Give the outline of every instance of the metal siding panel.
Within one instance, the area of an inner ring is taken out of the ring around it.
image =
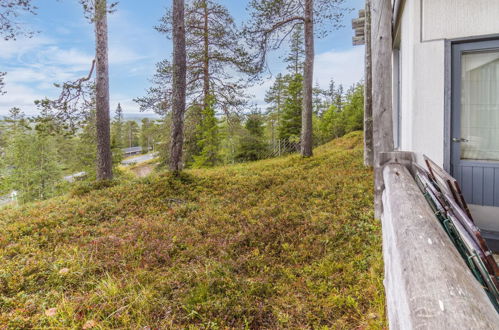
[[[473,194],[473,167],[463,166],[462,169],[462,182],[463,188],[462,186],[464,198],[472,203],[473,203],[473,198],[472,200]]]
[[[461,170],[461,166],[457,165],[454,165],[453,168],[452,174],[455,179],[457,180],[461,187],[462,185]]]
[[[483,183],[483,204],[489,206],[494,206],[494,168],[484,168]]]
[[[499,169],[495,167],[494,172],[494,206],[499,206]]]
[[[483,203],[483,168],[481,167],[474,167],[476,166],[472,167],[472,196],[473,204],[482,205]]]

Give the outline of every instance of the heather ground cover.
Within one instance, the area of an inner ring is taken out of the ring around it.
[[[0,211],[0,328],[166,328],[218,329],[231,328],[321,328],[368,329],[385,327],[380,223],[372,218],[372,172],[362,166],[362,133],[356,132],[317,148],[313,158],[304,159],[297,155],[237,165],[185,171],[179,178],[161,171],[148,177],[91,189],[79,189],[68,195],[43,202]]]

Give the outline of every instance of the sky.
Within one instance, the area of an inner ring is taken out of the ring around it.
[[[84,18],[82,9],[77,0],[32,0],[38,8],[36,16],[24,15],[21,18],[25,27],[38,32],[33,38],[19,38],[15,41],[0,41],[0,71],[7,71],[6,82],[7,95],[0,95],[0,115],[6,115],[11,107],[19,107],[28,114],[35,114],[36,110],[33,101],[47,97],[56,98],[59,90],[52,84],[77,79],[87,75],[93,58],[94,48],[94,33],[92,25]],[[165,58],[171,58],[172,42],[153,28],[171,4],[171,0],[120,0],[116,11],[109,16],[109,50],[111,111],[120,103],[125,113],[139,113],[138,105],[133,102],[134,98],[145,95],[145,91],[150,85],[149,80],[155,72],[155,64]],[[358,10],[364,5],[364,0],[346,0],[346,7],[354,9],[344,18],[344,27],[331,33],[326,37],[315,41],[316,52],[314,82],[326,88],[331,78],[347,87],[363,79],[363,46],[353,47],[351,43],[352,36],[351,19],[358,15]],[[220,0],[229,10],[239,25],[249,17],[246,10],[248,0]],[[272,76],[266,75],[264,81],[249,89],[252,102],[264,108],[264,93],[272,84]],[[272,53],[269,58],[269,68],[273,75],[285,71],[285,66],[282,62],[282,54]]]

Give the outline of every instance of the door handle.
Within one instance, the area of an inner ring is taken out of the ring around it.
[[[469,142],[469,140],[464,138],[452,138],[452,141],[455,142],[459,143],[463,142],[467,143],[465,142]]]

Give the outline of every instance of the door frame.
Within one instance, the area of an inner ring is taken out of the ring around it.
[[[452,39],[445,39],[444,74],[444,132],[443,136],[444,140],[444,169],[453,176],[452,169],[453,156],[456,151],[461,152],[454,144],[458,144],[452,142],[453,134],[453,129],[457,123],[460,129],[460,122],[456,122],[456,116],[453,115],[454,104],[458,104],[460,110],[460,92],[456,93],[461,84],[460,77],[455,77],[454,73],[457,65],[461,66],[461,57],[456,55],[458,49],[460,50],[459,55],[462,51],[471,50],[484,50],[494,48],[499,48],[499,34],[486,35]],[[471,47],[474,45],[489,45],[484,48]],[[490,47],[491,44],[496,46]]]

